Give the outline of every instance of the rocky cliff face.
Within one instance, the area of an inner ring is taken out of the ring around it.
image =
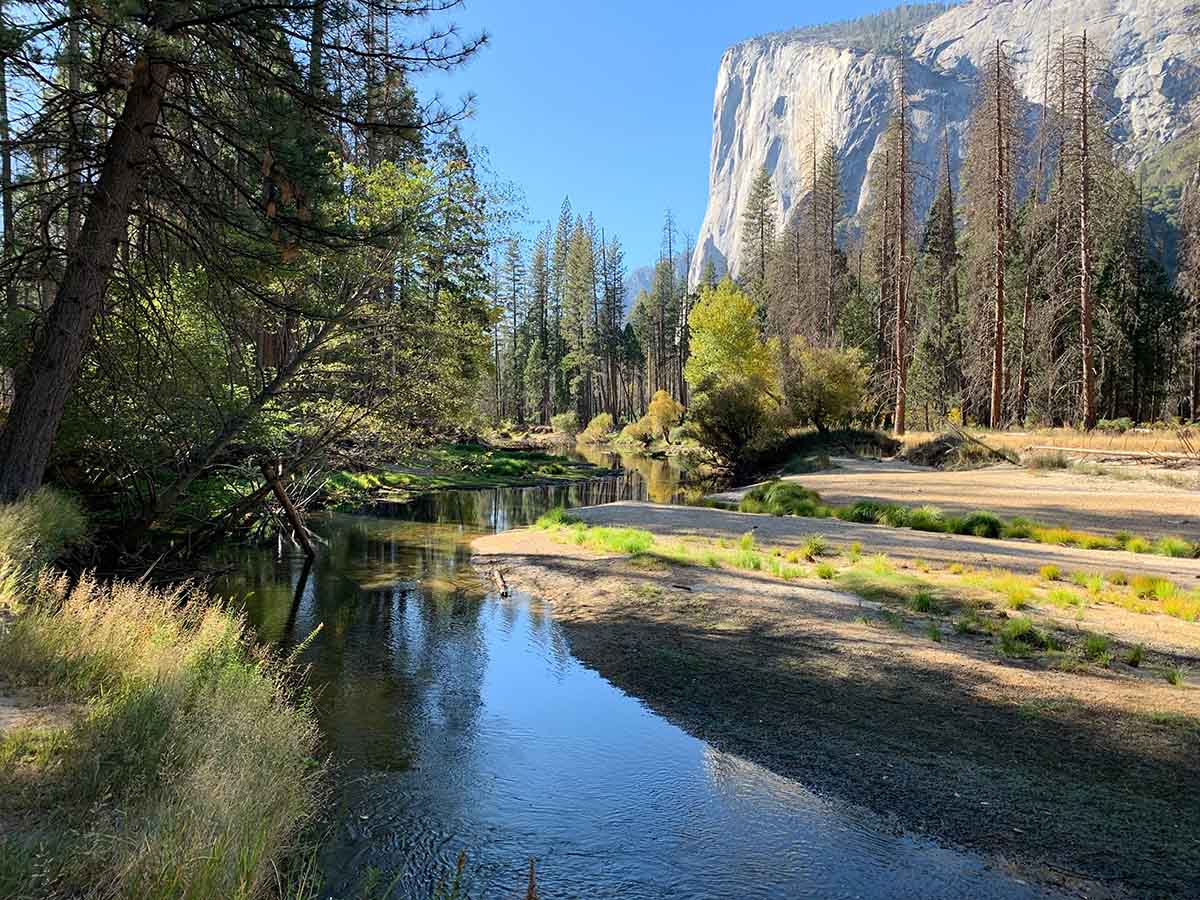
[[[931,203],[943,122],[950,136],[952,167],[960,162],[977,63],[997,39],[1004,41],[1016,63],[1020,88],[1035,111],[1039,106],[1049,54],[1048,39],[1083,31],[1111,56],[1113,70],[1112,125],[1132,165],[1154,156],[1167,143],[1185,134],[1200,117],[1200,2],[1193,0],[972,0],[938,15],[906,41],[906,76],[913,113],[914,157],[917,166],[916,213],[923,217]],[[807,194],[811,179],[808,152],[814,128],[839,148],[847,216],[856,217],[868,206],[867,176],[888,120],[897,54],[855,48],[852,40],[832,41],[799,33],[756,38],[731,47],[722,58],[715,91],[709,201],[690,272],[694,283],[707,257],[736,271],[743,205],[753,179],[763,165],[772,173],[782,221]]]

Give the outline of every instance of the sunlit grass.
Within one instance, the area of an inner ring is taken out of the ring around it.
[[[36,588],[37,598],[0,639],[6,677],[80,706],[76,723],[54,735],[16,732],[5,735],[0,755],[21,765],[0,764],[0,805],[28,815],[52,850],[38,854],[31,877],[65,895],[204,898],[257,896],[273,879],[277,866],[316,811],[322,774],[315,720],[306,702],[297,703],[283,665],[255,649],[241,620],[199,594],[159,593],[132,583],[103,586],[86,577],[70,589],[65,578],[44,574]],[[0,849],[7,870],[21,866],[22,846],[14,842]]]

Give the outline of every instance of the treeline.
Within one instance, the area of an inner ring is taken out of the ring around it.
[[[453,125],[465,108],[420,102],[409,82],[415,73],[458,66],[484,42],[427,17],[457,4],[394,4],[381,0],[308,0],[246,6],[196,0],[124,5],[11,1],[6,4],[0,70],[0,177],[3,196],[2,346],[6,409],[0,439],[0,500],[31,492],[47,473],[84,494],[131,538],[153,525],[234,528],[267,494],[259,468],[266,463],[300,477],[392,453],[470,413],[488,361],[491,314],[490,234],[501,208]]]
[[[740,283],[757,302],[764,333],[785,349],[797,335],[811,346],[857,348],[870,368],[866,418],[901,433],[914,419],[924,428],[949,418],[994,426],[1072,424],[1092,428],[1101,418],[1143,420],[1200,418],[1200,175],[1185,190],[1175,285],[1169,279],[1164,236],[1155,232],[1136,177],[1123,166],[1102,99],[1108,95],[1109,61],[1085,35],[1061,38],[1044,75],[1041,104],[1026,104],[1017,88],[1010,51],[998,43],[980,64],[959,186],[952,176],[947,138],[937,173],[918,173],[912,159],[913,130],[902,60],[897,60],[892,118],[870,167],[869,208],[858,234],[843,219],[836,151],[813,135],[808,196],[777,230],[773,187],[764,169],[746,205],[738,260]],[[913,197],[917,177],[935,177],[936,197],[924,223],[914,220]]]
[[[873,14],[849,20],[805,27],[782,33],[782,37],[790,39],[801,38],[847,47],[883,52],[901,49],[914,33],[940,15],[953,7],[955,3],[927,3],[905,4]]]
[[[665,389],[675,398],[686,403],[687,387],[683,374],[688,348],[688,312],[693,298],[688,291],[686,269],[677,263],[682,248],[685,261],[691,254],[685,238],[682,242],[669,212],[663,227],[662,253],[649,291],[641,291],[627,310],[625,257],[620,241],[597,226],[592,217],[576,214],[565,199],[555,226],[538,233],[528,250],[519,236],[510,237],[493,261],[492,290],[498,317],[492,332],[493,375],[484,410],[493,421],[548,425],[556,414],[572,412],[581,426],[602,412],[619,421],[635,421],[645,413],[656,390]]]

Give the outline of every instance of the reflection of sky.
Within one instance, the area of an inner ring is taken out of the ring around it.
[[[1030,897],[1029,889],[984,870],[980,861],[924,842],[875,832],[869,819],[817,798],[801,786],[713,748],[675,727],[574,659],[546,604],[519,595],[508,602],[487,598],[470,565],[469,539],[499,521],[527,522],[558,500],[554,490],[449,492],[406,519],[338,517],[323,524],[328,543],[293,605],[301,565],[250,554],[226,593],[254,591],[247,610],[261,633],[294,645],[325,624],[303,657],[311,667],[319,717],[338,764],[333,830],[323,861],[338,892],[352,894],[368,865],[399,879],[394,896],[427,897],[464,848],[469,854],[473,897],[514,897],[529,857],[537,857],[541,897],[640,898],[917,897]],[[593,500],[594,490],[572,486],[576,502]],[[422,515],[443,518],[443,525],[411,520]]]

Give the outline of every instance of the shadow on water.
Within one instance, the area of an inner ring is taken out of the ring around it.
[[[540,895],[551,898],[1000,897],[1034,897],[1038,892],[986,869],[982,860],[918,839],[880,833],[863,815],[818,798],[799,784],[715,749],[673,725],[575,659],[547,606],[525,595],[503,601],[488,594],[470,565],[470,541],[477,535],[527,524],[553,506],[678,496],[678,471],[669,460],[632,460],[622,473],[568,486],[443,492],[403,506],[383,506],[366,515],[331,517],[320,526],[328,545],[308,571],[303,560],[250,550],[236,551],[240,567],[223,585],[224,593],[244,597],[249,618],[263,640],[293,647],[324,625],[303,656],[317,692],[316,709],[338,768],[330,838],[321,860],[334,896],[355,896],[367,871],[378,870],[397,898],[426,898],[466,849],[471,897],[516,897],[530,855],[538,859]]]

